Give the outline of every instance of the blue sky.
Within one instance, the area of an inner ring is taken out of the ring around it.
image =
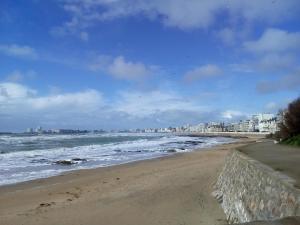
[[[194,124],[207,121],[226,121],[237,120],[259,112],[275,112],[300,95],[300,4],[298,0],[254,0],[250,1],[230,0],[192,0],[188,1],[180,0],[53,0],[49,1],[35,0],[2,0],[0,4],[0,131],[22,131],[28,127],[60,128],[103,129],[176,126],[189,123]]]

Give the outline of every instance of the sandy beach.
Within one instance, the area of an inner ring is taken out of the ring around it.
[[[86,170],[79,170],[53,177],[0,187],[0,225],[33,225],[37,224],[50,225],[94,225],[143,225],[159,225],[180,225],[207,224],[214,225],[226,224],[225,216],[220,206],[212,196],[213,186],[222,168],[227,153],[232,149],[255,140],[242,138],[236,143],[220,145],[212,148],[155,159],[142,161],[116,166]]]

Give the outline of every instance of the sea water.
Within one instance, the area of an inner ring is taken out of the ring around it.
[[[218,137],[197,137],[172,134],[155,133],[151,134],[147,133],[104,133],[98,134],[88,133],[90,134],[62,135],[4,135],[0,136],[0,185],[4,185],[57,175],[63,172],[80,169],[85,169],[115,165],[141,160],[159,157],[173,154],[177,152],[186,152],[213,146],[219,144],[233,142],[234,140],[230,138]]]

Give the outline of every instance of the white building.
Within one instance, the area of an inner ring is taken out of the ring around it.
[[[206,130],[208,131],[206,132],[223,132],[224,130],[224,124],[222,123],[210,122],[212,123],[209,123]]]
[[[259,132],[264,133],[274,133],[279,130],[278,123],[276,117],[273,117],[273,118],[266,120],[261,120],[259,123]]]
[[[38,126],[35,130],[35,132],[40,133],[42,133],[43,130],[41,126]]]
[[[261,113],[259,114],[251,116],[254,123],[254,130],[258,130],[261,133],[275,133],[278,129],[277,119],[276,118],[274,114],[268,113]]]
[[[29,133],[33,133],[34,132],[33,128],[27,128],[26,132]]]
[[[208,126],[204,123],[200,123],[200,124],[192,126],[191,125],[188,129],[189,132],[197,132],[202,133],[206,131],[206,126]]]
[[[255,130],[255,121],[248,119],[249,120],[244,120],[240,122],[240,131],[243,132],[254,132]]]
[[[256,117],[257,117],[258,121],[267,120],[269,120],[275,117],[274,114],[268,113],[261,113],[253,116]]]

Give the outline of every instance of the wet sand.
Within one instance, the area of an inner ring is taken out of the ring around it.
[[[243,138],[237,143],[221,145],[210,149],[201,150],[189,153],[177,154],[167,157],[136,162],[112,167],[73,171],[59,176],[0,187],[0,225],[79,225],[160,225],[182,225],[205,224],[214,225],[226,224],[225,215],[216,200],[212,197],[211,192],[224,163],[227,153],[232,149],[254,140]]]

